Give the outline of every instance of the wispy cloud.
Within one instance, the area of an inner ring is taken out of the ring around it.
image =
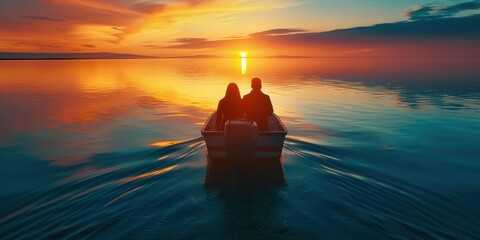
[[[176,42],[183,44],[190,44],[201,43],[207,41],[207,38],[178,38],[180,39],[176,39],[175,43]]]
[[[128,0],[43,0],[39,1],[25,0],[16,0],[14,1],[0,1],[0,33],[3,37],[0,41],[0,46],[25,46],[25,42],[30,42],[33,49],[40,48],[41,44],[53,43],[74,49],[79,46],[84,47],[81,42],[89,41],[94,45],[102,47],[118,45],[128,38],[147,31],[153,32],[177,27],[179,22],[189,22],[185,19],[207,16],[211,17],[243,12],[272,9],[297,5],[299,0],[288,0],[280,2],[273,0],[256,1],[250,0],[225,1],[221,0],[168,0],[164,1]],[[16,44],[22,42],[22,45]]]
[[[154,48],[152,49],[159,48],[159,46],[155,44],[145,44],[147,45],[142,45],[142,47],[149,48]]]
[[[451,5],[445,6],[438,4],[429,4],[418,6],[413,9],[406,11],[405,14],[409,19],[414,21],[421,20],[426,20],[443,18],[452,17],[467,11],[472,10],[480,10],[480,0],[475,0],[473,1],[464,2]]]
[[[56,18],[41,16],[21,16],[22,18],[34,20],[49,21],[59,22],[60,21],[64,21],[64,20]]]
[[[296,28],[280,28],[278,29],[273,29],[259,32],[251,34],[251,36],[269,36],[280,35],[296,33],[305,32],[307,31],[302,29]]]

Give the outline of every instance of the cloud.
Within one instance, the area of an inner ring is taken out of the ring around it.
[[[168,6],[165,4],[159,3],[141,2],[139,3],[133,4],[132,3],[131,8],[142,13],[144,13],[149,14],[163,11]]]
[[[211,0],[183,0],[183,2],[189,3],[188,4],[193,6],[208,2],[215,2]]]
[[[85,44],[81,46],[84,46],[82,47],[92,48],[96,48],[96,46],[91,44]]]
[[[168,33],[176,30],[168,28],[177,28],[180,22],[189,23],[189,19],[199,19],[203,16],[213,16],[287,7],[295,5],[297,0],[288,0],[280,2],[273,0],[258,1],[248,0],[227,1],[219,0],[165,0],[161,1],[145,0],[45,0],[38,1],[25,0],[17,0],[13,1],[0,1],[0,36],[1,34],[0,46],[6,46],[10,49],[21,50],[41,50],[41,44],[53,43],[67,47],[66,51],[82,50],[82,42],[86,41],[106,50],[110,48],[115,48],[127,39],[147,30],[153,32],[159,29],[166,29]],[[30,47],[26,48],[25,42],[30,42]],[[157,34],[148,34],[151,38]]]
[[[296,28],[280,28],[278,29],[273,29],[265,31],[254,33],[250,35],[253,36],[258,36],[275,35],[280,35],[296,33],[302,32],[306,32],[307,31],[302,29]]]
[[[437,4],[428,4],[419,6],[414,9],[405,12],[405,15],[410,18],[410,20],[414,21],[421,20],[427,20],[443,18],[452,17],[457,15],[463,12],[471,10],[476,10],[480,9],[480,0],[475,0],[473,1],[465,2],[452,5],[448,6],[441,6]]]
[[[423,20],[381,24],[365,27],[359,27],[326,32],[280,31],[274,29],[265,31],[261,33],[291,33],[289,34],[252,34],[248,37],[240,39],[209,40],[202,38],[189,38],[183,39],[176,44],[166,47],[177,49],[208,49],[215,52],[235,49],[239,46],[258,53],[267,48],[270,53],[278,53],[282,55],[299,56],[320,56],[324,57],[339,56],[369,56],[373,57],[394,56],[465,56],[480,55],[480,27],[480,15],[455,18],[444,18],[432,20]]]
[[[142,13],[129,8],[128,6],[120,4],[117,6],[113,4],[116,1],[100,1],[94,0],[90,1],[68,0],[70,1],[47,0],[38,1],[24,0],[18,0],[14,1],[0,1],[0,33],[5,41],[9,41],[12,44],[30,41],[30,46],[41,48],[41,44],[49,43],[53,43],[65,46],[81,46],[78,42],[93,41],[111,41],[116,37],[112,34],[106,34],[103,29],[113,27],[128,27],[130,23],[142,18]],[[117,3],[125,3],[128,1],[122,0],[118,0]],[[83,31],[89,27],[89,32]],[[93,32],[94,29],[102,31]]]
[[[205,38],[178,38],[180,39],[176,39],[175,43],[176,42],[183,44],[191,44],[202,43],[208,40]]]
[[[41,16],[20,16],[23,18],[35,20],[50,21],[59,22],[64,21],[64,20],[56,18]]]
[[[159,46],[154,44],[145,44],[147,45],[143,45],[143,47],[148,48],[159,48]]]
[[[480,8],[480,1],[473,1],[469,2],[466,2],[458,4],[444,8],[443,11],[449,13],[451,17],[452,16],[460,12],[470,10],[475,10]]]

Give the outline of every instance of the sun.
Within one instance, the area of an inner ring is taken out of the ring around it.
[[[248,54],[246,53],[248,52],[243,51],[239,53],[241,54],[239,55],[243,58],[246,58]]]

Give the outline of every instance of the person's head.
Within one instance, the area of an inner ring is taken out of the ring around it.
[[[241,98],[239,89],[236,83],[229,83],[229,86],[228,84],[225,96],[226,99],[235,100],[240,100]]]
[[[252,79],[251,84],[251,88],[254,90],[260,90],[262,87],[261,79],[257,77],[256,77]]]

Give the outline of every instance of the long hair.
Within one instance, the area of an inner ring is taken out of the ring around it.
[[[236,83],[229,83],[229,84],[227,87],[227,88],[224,99],[228,102],[233,103],[237,103],[241,101],[241,98],[239,89]]]

